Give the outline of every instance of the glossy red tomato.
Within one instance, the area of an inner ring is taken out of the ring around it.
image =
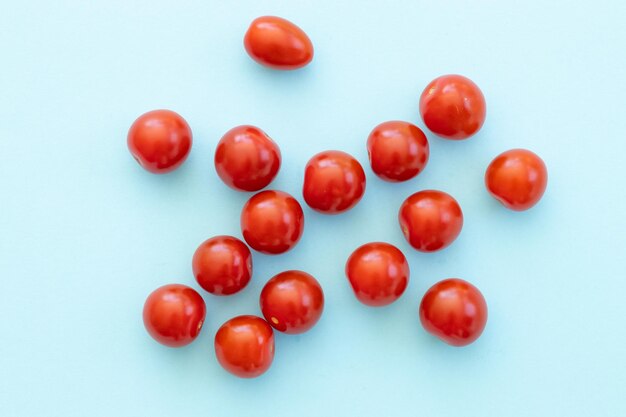
[[[461,231],[463,223],[463,214],[457,201],[447,193],[435,190],[424,190],[416,193],[408,197],[401,206],[399,213],[399,222],[403,233],[410,245],[419,251],[426,252],[438,251],[448,246],[457,238]]]
[[[429,146],[426,136],[418,127],[410,123],[401,121],[388,121],[379,125],[370,133],[367,143],[367,149],[372,169],[376,175],[386,181],[397,182],[409,180],[419,174],[426,166],[429,156]]]
[[[301,238],[304,227],[304,215],[300,205],[290,194],[280,191],[267,190],[256,194],[247,201],[242,210],[240,223],[244,239],[250,247],[260,252],[268,254],[278,254],[283,253],[293,248]]]
[[[281,163],[281,154],[277,145],[267,134],[257,127],[246,125],[232,128],[222,137],[217,146],[214,159],[216,171],[221,179],[231,188],[243,191],[257,191],[269,185],[278,173]]]
[[[410,272],[408,263],[402,252],[393,245],[382,242],[372,242],[361,246],[352,253],[347,262],[345,269],[346,275],[358,300],[364,304],[371,306],[385,306],[397,300],[404,292],[407,286]]]
[[[230,373],[242,378],[251,378],[258,377],[269,369],[273,360],[275,351],[275,345],[272,327],[264,320],[258,317],[250,315],[245,315],[231,318],[219,328],[215,336],[214,345],[217,359],[221,366]]]
[[[527,210],[539,202],[545,191],[547,184],[547,169],[542,159],[531,151],[523,149],[513,149],[500,154],[491,162],[486,171],[485,178],[485,184],[490,194],[508,208],[517,211]]]
[[[231,295],[243,289],[249,283],[252,273],[252,257],[249,249],[243,242],[233,236],[217,236],[207,240],[200,245],[194,254],[192,262],[193,273],[199,285],[208,292],[217,295]]]
[[[193,289],[187,286],[179,284],[170,284],[158,288],[149,295],[144,305],[143,312],[143,319],[146,330],[157,342],[170,347],[180,347],[191,343],[199,334],[204,322],[206,311],[205,304],[201,296]]]
[[[475,134],[482,126],[486,117],[486,106],[484,97],[478,86],[469,79],[460,75],[444,75],[432,81],[423,92],[420,99],[420,113],[428,129],[437,135],[447,139],[465,139]]]
[[[366,181],[365,174],[359,162],[349,154],[339,151],[326,151],[313,156],[306,165],[304,179],[303,196],[307,204],[314,210],[327,214],[337,214],[353,208],[361,199],[365,191]]]
[[[252,22],[244,37],[244,45],[247,52],[253,60],[260,64],[274,69],[285,70],[297,69],[307,65],[313,59],[314,51],[311,41],[304,31],[288,20],[273,16],[264,16],[256,19]]]
[[[291,270],[280,273],[269,280],[265,285],[260,296],[260,305],[263,315],[269,324],[276,330],[289,334],[299,334],[305,332],[314,326],[321,317],[324,305],[324,296],[321,286],[315,278],[306,272]]]
[[[152,173],[161,174],[173,171],[183,163],[189,154],[192,144],[192,132],[186,121],[178,114],[169,110],[153,110],[142,115],[132,124],[127,137],[127,145],[132,155],[143,168]]]
[[[482,333],[485,327],[488,315],[486,302],[482,294],[475,286],[461,279],[451,278],[439,282],[430,288],[423,297],[419,309],[420,319],[423,326],[427,331],[447,343],[454,346],[465,346],[475,341]]]

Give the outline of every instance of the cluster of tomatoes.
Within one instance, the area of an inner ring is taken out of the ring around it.
[[[250,281],[253,269],[250,248],[268,255],[284,254],[297,244],[303,234],[304,214],[300,203],[285,191],[265,190],[254,194],[242,208],[240,222],[244,242],[234,236],[215,236],[203,242],[193,255],[192,268],[198,284],[212,295],[225,296],[240,292]],[[324,305],[324,294],[320,283],[309,273],[293,270],[280,273],[266,283],[260,294],[260,306],[263,317],[241,316],[230,319],[220,327],[215,336],[215,351],[218,361],[226,370],[240,377],[256,377],[268,369],[274,357],[274,330],[290,334],[306,332],[320,319]],[[421,323],[427,331],[454,346],[468,345],[479,337],[487,322],[487,305],[480,291],[468,282],[453,277],[436,283],[424,294],[419,310]],[[214,159],[216,172],[227,186],[243,192],[256,192],[268,186],[279,172],[282,157],[278,145],[262,130],[253,126],[237,126],[223,135],[216,148]],[[476,133],[485,122],[486,106],[482,91],[470,80],[460,75],[446,75],[433,80],[423,91],[418,105],[426,128],[438,136],[454,140],[466,139]],[[304,202],[317,212],[329,215],[347,212],[360,201],[366,189],[366,177],[362,166],[352,155],[330,149],[313,156],[306,165],[302,191]],[[398,248],[388,243],[372,242],[357,248],[348,259],[345,268],[347,278],[358,300],[369,306],[385,306],[397,300],[406,289],[410,272],[406,258]],[[155,110],[139,116],[128,132],[128,148],[141,166],[153,173],[169,173],[182,164],[191,150],[192,130],[181,116],[169,110]],[[398,216],[401,230],[410,245],[420,252],[439,251],[450,245],[460,233],[463,225],[463,215],[460,205],[451,195],[439,190],[423,190],[410,195],[401,205]],[[205,303],[198,292],[186,285],[172,284],[158,288],[147,297],[142,314],[145,326],[152,338],[165,345],[175,347],[189,344],[199,335],[205,318]],[[405,121],[389,121],[376,126],[366,140],[371,170],[385,182],[406,181],[421,173],[430,158],[428,140],[420,128]],[[485,181],[488,191],[505,206],[513,210],[527,210],[538,202],[546,188],[547,172],[543,161],[530,150],[512,149],[497,156],[486,169]],[[249,55],[260,64],[279,70],[292,70],[306,65],[313,59],[313,46],[306,34],[291,22],[277,17],[262,17],[253,21],[245,36],[244,45]]]

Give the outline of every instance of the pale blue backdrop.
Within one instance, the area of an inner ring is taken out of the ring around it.
[[[0,16],[0,417],[104,416],[492,416],[626,416],[626,272],[626,201],[624,161],[626,153],[626,7],[623,0],[567,1],[423,1],[304,0],[186,1],[128,0],[65,1],[1,1]],[[203,333],[192,345],[175,351],[154,343],[144,331],[140,315],[146,295],[158,285],[177,281],[194,286],[190,263],[196,245],[214,234],[239,234],[238,213],[247,196],[224,187],[213,170],[212,155],[218,138],[231,127],[242,123],[261,126],[280,144],[285,162],[273,186],[299,197],[304,163],[316,152],[334,147],[352,153],[364,164],[369,181],[363,202],[345,216],[325,217],[307,210],[304,238],[294,251],[278,258],[254,254],[255,275],[248,289],[228,299],[206,295],[208,314]],[[398,118],[423,125],[418,114],[418,95],[430,79],[445,73],[463,73],[479,83],[489,103],[487,122],[480,133],[466,142],[443,141],[430,135],[431,159],[424,173],[405,184],[389,185],[371,175],[364,140],[378,122]],[[219,325],[234,314],[259,314],[257,299],[263,283],[277,271],[299,267],[317,276],[326,291],[326,311],[315,330],[300,336],[277,335],[276,359],[270,371],[258,380],[240,380],[221,370],[213,354],[212,338]],[[460,349],[446,346],[424,332],[416,315],[420,297],[431,284],[450,276],[466,278],[482,289],[491,311],[486,331],[476,344]],[[354,247],[371,240],[391,241],[407,253],[412,272],[409,288],[398,303],[383,309],[369,309],[357,303],[343,275],[344,262]],[[178,110],[192,126],[195,140],[190,158],[181,170],[163,177],[143,172],[127,152],[125,135],[135,116],[156,107]],[[402,237],[395,217],[400,203],[409,193],[426,188],[439,188],[456,196],[465,211],[465,225],[459,240],[439,254],[421,254],[411,250]],[[482,174],[491,157],[511,147],[529,147],[544,158],[550,175],[547,193],[540,204],[526,213],[508,212],[486,194]],[[298,23],[311,37],[317,50],[314,63],[302,71],[285,73],[264,69],[248,59],[241,42],[249,21],[262,14],[281,15]]]

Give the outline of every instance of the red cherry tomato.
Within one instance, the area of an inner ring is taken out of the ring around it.
[[[192,144],[192,132],[186,121],[178,114],[169,110],[153,110],[142,115],[132,124],[127,137],[127,145],[132,155],[143,168],[152,173],[161,174],[173,171],[183,163],[189,154]]]
[[[371,306],[385,306],[397,300],[404,292],[407,286],[410,272],[408,263],[402,252],[393,245],[382,242],[372,242],[361,246],[354,251],[347,261],[345,271],[351,286],[358,300],[364,304]]]
[[[254,195],[244,205],[241,215],[241,227],[244,239],[250,247],[260,252],[268,254],[278,254],[283,253],[293,248],[300,239],[304,228],[304,215],[300,205],[290,194],[280,191],[267,190]]]
[[[234,189],[244,191],[257,191],[269,185],[278,173],[281,163],[281,153],[275,142],[260,129],[253,126],[243,125],[229,130],[221,139],[217,146],[214,159],[216,171],[225,184]]]
[[[401,206],[399,213],[399,220],[402,231],[409,244],[419,251],[426,252],[438,251],[448,246],[457,238],[461,231],[463,223],[463,214],[457,201],[450,195],[441,191],[433,190],[424,190],[416,193],[408,197]]]
[[[193,289],[187,286],[179,284],[170,284],[158,288],[149,295],[144,305],[143,312],[143,319],[146,330],[157,342],[170,347],[180,347],[191,343],[199,334],[204,322],[206,311],[205,304],[201,296]]]
[[[299,334],[305,332],[314,326],[322,315],[324,304],[324,295],[321,287],[317,280],[309,274],[301,271],[292,270],[280,273],[269,280],[265,285],[260,296],[260,305],[263,315],[269,324],[277,330],[289,334]]]
[[[244,37],[244,46],[250,57],[258,63],[267,67],[280,70],[291,70],[300,68],[305,66],[313,59],[314,51],[312,43],[304,31],[290,21],[279,17],[269,16],[264,16],[256,19],[252,22]]]
[[[513,149],[500,154],[491,162],[486,171],[485,178],[485,183],[489,193],[506,207],[512,210],[519,211],[527,210],[537,204],[543,195],[547,185],[547,169],[542,159],[532,152],[524,149]]]
[[[243,242],[233,236],[217,236],[207,240],[200,245],[194,254],[192,262],[192,269],[198,283],[203,289],[215,295],[231,295],[243,289],[249,283],[252,273],[252,257],[249,249]]]
[[[421,322],[426,331],[453,346],[465,346],[475,341],[482,333],[485,327],[488,315],[486,302],[482,294],[475,286],[461,279],[451,278],[439,282],[430,288],[425,294],[421,302],[419,310]]]
[[[386,181],[397,182],[409,180],[419,174],[426,166],[429,156],[429,146],[426,136],[418,127],[410,123],[401,121],[388,121],[377,126],[370,134],[367,143],[367,149],[372,169],[377,176]]]
[[[303,196],[307,204],[314,210],[327,214],[337,214],[348,210],[355,206],[361,199],[365,191],[366,181],[365,174],[359,162],[349,154],[339,151],[326,151],[313,156],[306,165],[304,179]]]
[[[444,75],[432,81],[423,92],[420,99],[420,113],[428,129],[440,137],[457,140],[465,139],[475,134],[482,126],[486,117],[486,106],[484,97],[479,87],[468,78],[458,75]]]
[[[264,320],[258,317],[250,315],[245,315],[231,318],[219,328],[215,336],[214,346],[218,361],[225,370],[241,378],[251,378],[258,377],[269,369],[274,358],[275,346],[272,327]]]

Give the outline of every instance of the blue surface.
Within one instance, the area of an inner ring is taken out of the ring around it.
[[[0,11],[0,298],[0,417],[71,416],[259,416],[622,416],[626,415],[625,297],[626,201],[624,165],[626,120],[625,5],[623,0],[569,1],[291,1],[4,1]],[[227,299],[206,296],[208,315],[202,336],[190,346],[175,351],[153,343],[144,330],[140,314],[146,294],[163,283],[178,282],[194,285],[190,263],[195,246],[214,234],[240,234],[237,215],[247,195],[227,189],[213,172],[212,155],[218,138],[231,127],[243,123],[259,125],[280,144],[285,162],[273,186],[299,196],[304,164],[315,152],[336,147],[359,157],[369,177],[365,199],[350,214],[327,218],[307,210],[304,240],[287,256],[271,257],[254,254],[255,276],[246,291]],[[448,142],[429,135],[432,157],[424,173],[408,183],[390,186],[374,177],[366,162],[365,138],[375,125],[390,118],[420,122],[417,107],[419,93],[432,78],[445,73],[461,73],[478,82],[488,101],[488,119],[480,134],[465,142]],[[316,275],[326,289],[326,310],[316,329],[301,336],[277,335],[277,355],[270,371],[257,380],[240,380],[221,370],[213,354],[212,338],[219,325],[234,314],[259,313],[257,298],[263,283],[275,273],[295,267]],[[430,285],[451,275],[470,280],[483,290],[491,312],[483,338],[465,349],[448,347],[422,331],[417,314],[419,299]],[[373,240],[391,241],[407,253],[413,275],[407,291],[397,303],[385,309],[369,309],[357,303],[343,275],[344,262],[356,245]],[[178,110],[193,127],[195,144],[183,169],[166,176],[153,176],[140,169],[126,149],[126,133],[135,116],[156,107]],[[465,225],[459,240],[442,252],[424,255],[411,250],[401,236],[395,215],[404,197],[423,188],[439,188],[455,195],[465,211]],[[512,147],[528,147],[543,157],[551,174],[547,192],[540,204],[524,214],[507,211],[485,193],[483,171],[493,156]],[[258,66],[244,53],[241,40],[250,20],[266,13],[290,18],[308,32],[317,49],[313,64],[301,71],[281,74]]]

